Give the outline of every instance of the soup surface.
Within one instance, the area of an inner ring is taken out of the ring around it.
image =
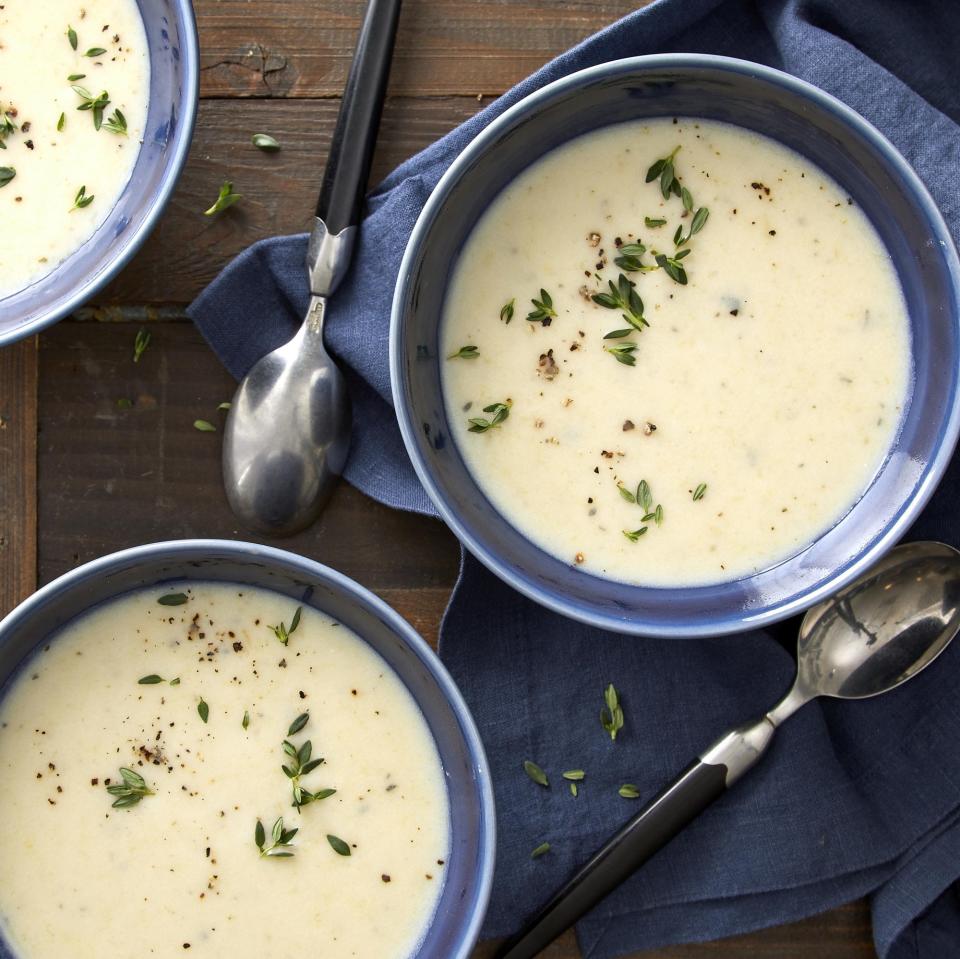
[[[426,929],[441,891],[449,840],[447,797],[440,761],[428,727],[407,689],[381,658],[348,629],[305,606],[296,622],[296,603],[278,594],[240,586],[195,583],[136,593],[108,604],[69,625],[27,664],[0,703],[0,913],[3,936],[23,959],[131,959],[190,956],[284,959],[298,955],[407,958]],[[273,824],[282,816],[282,830],[300,829],[288,842],[274,847]],[[163,606],[158,598],[183,593],[186,603]],[[299,810],[293,806],[295,786],[301,788]]]
[[[136,0],[6,0],[0,7],[0,145],[0,220],[5,225],[0,240],[0,301],[50,272],[98,229],[120,196],[134,166],[144,132],[149,91],[149,60],[145,33]]]
[[[871,225],[838,184],[805,159],[764,137],[728,125],[689,119],[620,124],[583,136],[541,158],[496,198],[469,238],[456,265],[442,320],[443,387],[456,441],[471,472],[496,509],[545,551],[602,577],[655,586],[692,585],[734,579],[774,565],[801,549],[846,512],[869,484],[895,437],[910,376],[909,322],[895,270]]]

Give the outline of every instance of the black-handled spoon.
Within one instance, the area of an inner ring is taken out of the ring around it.
[[[797,675],[791,690],[770,712],[722,737],[598,850],[532,919],[523,931],[498,951],[496,959],[531,959],[642,865],[755,764],[767,748],[776,728],[799,708],[817,696],[858,699],[885,693],[917,674],[941,652],[960,629],[960,553],[941,543],[919,542],[900,546],[838,594],[807,611],[799,630]]]
[[[307,267],[311,296],[304,323],[289,342],[260,359],[249,371],[236,392],[225,425],[222,459],[224,486],[232,510],[244,526],[267,534],[284,535],[302,530],[317,518],[345,464],[349,443],[351,418],[349,400],[342,374],[326,350],[323,337],[326,302],[347,272],[358,226],[387,83],[401,0],[369,0],[335,127],[308,246]]]

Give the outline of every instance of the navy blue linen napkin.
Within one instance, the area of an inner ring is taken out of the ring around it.
[[[598,959],[673,942],[711,939],[794,919],[870,894],[877,951],[883,959],[943,959],[960,954],[960,699],[956,683],[960,646],[955,646],[932,668],[906,687],[873,702],[809,704],[782,729],[766,761],[578,925],[583,954]],[[604,838],[638,808],[616,792],[622,782],[634,783],[647,798],[729,725],[754,717],[784,691],[792,675],[792,623],[723,640],[671,641],[629,639],[576,624],[533,605],[465,555],[460,578],[442,627],[441,654],[468,699],[490,755],[499,813],[498,865],[485,936],[508,934]],[[918,170],[958,237],[960,226],[960,3],[885,0],[661,0],[598,34],[549,64],[469,121],[397,169],[370,197],[355,268],[333,300],[327,342],[347,371],[355,409],[355,434],[346,478],[372,496],[397,508],[433,512],[407,460],[392,413],[386,351],[390,301],[404,243],[429,192],[455,156],[490,119],[527,93],[576,69],[625,56],[674,51],[716,53],[763,62],[809,80],[848,103],[880,128]],[[245,251],[197,300],[189,312],[224,364],[237,377],[292,334],[305,310],[304,236],[266,240]],[[960,460],[910,535],[960,544]],[[614,744],[597,722],[602,690],[612,680],[621,689],[627,724]],[[533,785],[520,766],[531,757],[553,777],[550,790]],[[570,796],[559,774],[570,767],[589,771],[577,798]],[[531,861],[531,850],[548,840],[550,853]]]

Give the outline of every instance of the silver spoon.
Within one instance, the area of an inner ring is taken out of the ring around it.
[[[575,875],[561,888],[520,933],[497,953],[497,959],[527,959],[536,955],[676,835],[760,759],[777,727],[802,706],[819,695],[851,700],[869,697],[892,690],[931,664],[960,630],[960,552],[936,542],[917,542],[899,546],[837,595],[808,610],[802,622],[798,640],[798,669],[794,685],[778,704],[761,718],[733,730],[708,749],[601,848]]]
[[[401,0],[369,0],[331,143],[307,255],[311,298],[302,327],[289,342],[260,359],[250,370],[235,393],[226,421],[222,457],[224,487],[232,510],[244,526],[267,534],[284,535],[304,529],[317,518],[344,467],[349,446],[350,408],[344,378],[324,346],[324,317],[327,298],[334,292],[349,266],[386,88]]]

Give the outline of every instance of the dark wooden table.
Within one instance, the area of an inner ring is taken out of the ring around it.
[[[197,536],[251,538],[237,527],[221,493],[219,433],[200,433],[191,426],[197,417],[219,424],[218,404],[230,398],[234,385],[182,312],[185,306],[235,253],[262,236],[306,230],[362,11],[362,0],[196,0],[202,59],[201,101],[191,157],[164,219],[138,256],[96,304],[38,337],[0,351],[0,615],[53,577],[104,553],[153,540]],[[636,7],[627,0],[405,0],[390,86],[373,174],[374,180],[472,114],[556,54]],[[458,553],[455,539],[440,523],[392,512],[342,484],[317,527],[283,545],[332,565],[376,591],[433,643],[455,575]],[[856,902],[810,920],[720,942],[670,948],[643,955],[671,959],[735,957],[739,959],[873,958],[867,906]],[[224,178],[233,180],[245,199],[222,218],[203,217]],[[284,144],[282,152],[268,156],[249,147],[251,133],[270,132]],[[551,959],[573,959],[581,955],[571,934],[543,954]],[[138,364],[132,362],[133,337],[142,326],[151,331],[151,345]],[[477,958],[492,956],[492,943],[478,948]]]

